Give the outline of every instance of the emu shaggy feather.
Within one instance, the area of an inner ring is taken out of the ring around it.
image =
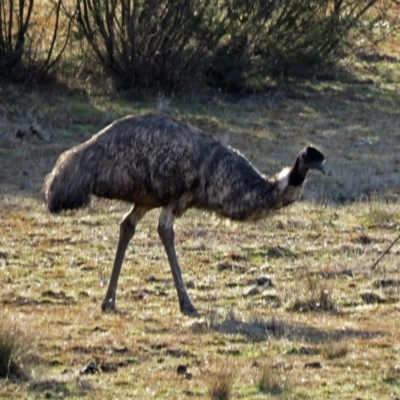
[[[137,223],[150,209],[162,207],[158,230],[168,257],[178,294],[181,311],[188,314],[195,311],[184,286],[174,246],[173,218],[181,216],[188,208],[194,207],[211,211],[234,220],[255,220],[266,216],[272,211],[288,205],[297,199],[302,192],[306,176],[310,169],[317,169],[323,172],[324,155],[311,146],[299,153],[293,166],[272,177],[263,176],[237,151],[223,145],[209,135],[192,126],[168,116],[150,114],[142,116],[130,116],[117,120],[87,141],[61,154],[52,172],[46,177],[44,190],[47,207],[52,213],[83,207],[89,203],[91,195],[130,202],[135,206],[124,218],[121,224],[118,248],[107,293],[102,305],[103,310],[114,310],[117,283],[126,248],[135,231]]]

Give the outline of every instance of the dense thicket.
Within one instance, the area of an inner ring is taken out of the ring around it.
[[[306,76],[343,55],[355,42],[356,35],[369,33],[375,30],[378,22],[385,20],[396,5],[390,0],[176,0],[51,0],[47,1],[21,0],[0,0],[0,75],[13,76],[22,70],[45,75],[55,66],[64,50],[73,25],[74,37],[84,41],[92,53],[94,59],[104,70],[124,87],[168,93],[183,90],[196,84],[205,84],[230,90],[239,89],[250,81],[267,76]]]

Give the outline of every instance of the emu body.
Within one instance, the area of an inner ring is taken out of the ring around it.
[[[61,154],[52,172],[46,177],[44,190],[47,207],[52,212],[83,207],[89,203],[91,195],[113,199],[123,200],[133,204],[132,208],[124,217],[120,226],[119,241],[109,284],[102,306],[103,311],[114,310],[117,285],[126,249],[142,217],[151,209],[162,208],[158,224],[158,232],[167,254],[178,296],[181,312],[192,313],[196,311],[186,291],[174,246],[174,220],[192,207],[208,210],[230,219],[243,221],[263,218],[273,211],[286,206],[296,200],[302,192],[307,174],[312,168],[323,172],[324,155],[311,146],[299,153],[293,166],[271,177],[267,177],[258,172],[239,152],[222,144],[207,134],[188,124],[163,115],[151,114],[142,116],[130,116],[117,120],[87,141]]]

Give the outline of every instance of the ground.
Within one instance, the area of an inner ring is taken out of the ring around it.
[[[400,228],[400,84],[399,59],[378,58],[363,64],[354,58],[354,75],[331,81],[307,81],[273,87],[269,93],[228,96],[213,93],[169,99],[158,98],[158,107],[213,134],[225,143],[241,150],[260,170],[273,174],[292,162],[300,149],[311,142],[325,152],[327,176],[310,174],[302,201],[258,223],[234,223],[202,211],[190,210],[176,224],[177,249],[190,296],[201,312],[195,317],[181,316],[169,267],[156,230],[158,211],[151,212],[140,224],[125,259],[117,297],[118,313],[104,314],[100,310],[117,243],[119,222],[130,205],[95,199],[88,209],[54,216],[45,211],[41,193],[43,180],[62,151],[81,142],[119,116],[153,110],[157,105],[154,100],[139,102],[66,94],[61,90],[33,89],[12,85],[2,85],[0,108],[0,297],[2,330],[19,336],[17,361],[24,367],[30,379],[0,380],[0,397],[12,399],[61,398],[113,399],[132,398],[198,399],[219,398],[250,399],[272,398],[295,399],[400,399],[400,334],[398,328],[400,313],[399,243],[395,244],[374,269],[372,265],[398,236]],[[224,392],[217,384],[223,382],[229,390]]]

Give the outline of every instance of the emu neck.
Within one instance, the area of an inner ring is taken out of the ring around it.
[[[288,184],[292,186],[300,186],[304,184],[308,171],[309,170],[304,167],[303,168],[300,166],[300,162],[298,158],[289,173],[288,180]]]
[[[212,210],[223,216],[236,220],[256,220],[266,217],[271,213],[295,201],[302,194],[306,173],[300,166],[300,162],[296,161],[292,168],[286,168],[276,175],[268,177],[262,175],[242,156],[238,153],[218,147],[208,163],[208,167],[203,176],[208,178],[199,186],[201,190],[197,192],[197,198],[192,202],[192,206]]]
[[[234,202],[227,202],[222,210],[214,210],[221,214],[234,220],[258,220],[266,217],[273,212],[290,204],[296,201],[303,192],[305,177],[299,173],[292,169],[286,168],[276,175],[269,178],[265,177],[255,185],[249,185],[243,184],[241,192],[236,194]]]

